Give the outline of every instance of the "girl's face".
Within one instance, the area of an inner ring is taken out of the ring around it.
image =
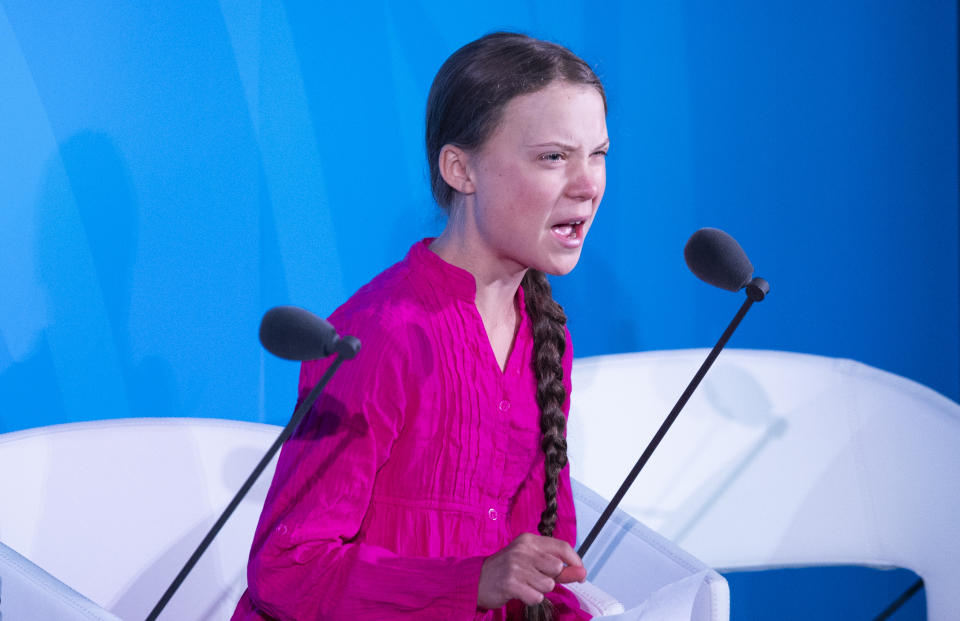
[[[594,87],[557,81],[539,91],[514,98],[505,107],[500,124],[481,148],[470,157],[469,175],[473,185],[472,216],[481,247],[507,269],[533,268],[555,275],[567,274],[576,265],[585,238],[605,190],[605,158],[609,143],[606,129],[604,102]]]

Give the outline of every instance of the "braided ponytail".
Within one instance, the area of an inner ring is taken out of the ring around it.
[[[536,398],[540,411],[541,447],[545,456],[545,476],[544,487],[545,507],[538,525],[539,535],[552,536],[557,520],[557,498],[559,474],[567,462],[567,448],[565,436],[566,422],[562,407],[566,397],[566,390],[563,383],[562,357],[566,346],[565,329],[566,317],[561,306],[552,298],[551,289],[544,273],[530,269],[522,280],[526,310],[531,321],[534,341],[533,350],[533,363],[537,381]],[[544,599],[540,604],[526,607],[525,618],[529,621],[551,621],[553,610],[549,600]]]

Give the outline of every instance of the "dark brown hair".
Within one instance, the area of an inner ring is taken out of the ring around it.
[[[433,194],[438,204],[446,210],[452,206],[457,193],[442,177],[439,170],[439,154],[444,145],[451,144],[467,150],[479,149],[497,128],[507,103],[515,97],[539,91],[556,81],[593,86],[602,97],[606,112],[606,99],[602,83],[584,61],[562,46],[515,33],[496,32],[485,36],[462,47],[449,57],[437,73],[429,93],[426,115],[426,146]],[[562,357],[566,346],[565,313],[552,297],[550,286],[543,272],[529,269],[522,280],[526,311],[531,321],[534,340],[533,364],[537,380],[536,398],[540,411],[541,447],[545,456],[544,510],[537,528],[541,535],[552,536],[557,520],[557,490],[559,474],[567,462],[564,414],[562,408],[567,396],[563,381]],[[544,599],[542,605],[526,607],[526,619],[551,619],[552,613],[548,600]]]

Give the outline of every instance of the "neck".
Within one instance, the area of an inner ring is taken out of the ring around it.
[[[475,278],[477,291],[476,296],[477,307],[481,309],[512,308],[515,295],[528,268],[511,260],[496,256],[495,252],[482,241],[482,237],[466,216],[467,210],[462,205],[451,209],[447,224],[442,234],[431,243],[430,248],[447,262],[470,272]]]
[[[451,214],[444,232],[430,244],[430,249],[447,262],[471,273],[476,281],[475,303],[500,366],[504,368],[515,338],[519,317],[516,301],[516,294],[527,268],[512,261],[497,259],[484,244],[470,243],[474,236],[469,235],[468,229]]]
[[[526,272],[526,268],[517,265],[507,266],[501,262],[492,260],[475,251],[454,236],[448,234],[449,227],[443,234],[432,242],[429,248],[447,262],[471,273],[474,277],[476,284],[476,303],[482,317],[513,314],[516,293]]]

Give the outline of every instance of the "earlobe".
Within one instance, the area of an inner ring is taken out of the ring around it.
[[[439,155],[439,170],[443,179],[450,187],[463,194],[471,194],[476,191],[469,173],[468,161],[469,155],[462,149],[453,145],[448,144],[443,146]]]

